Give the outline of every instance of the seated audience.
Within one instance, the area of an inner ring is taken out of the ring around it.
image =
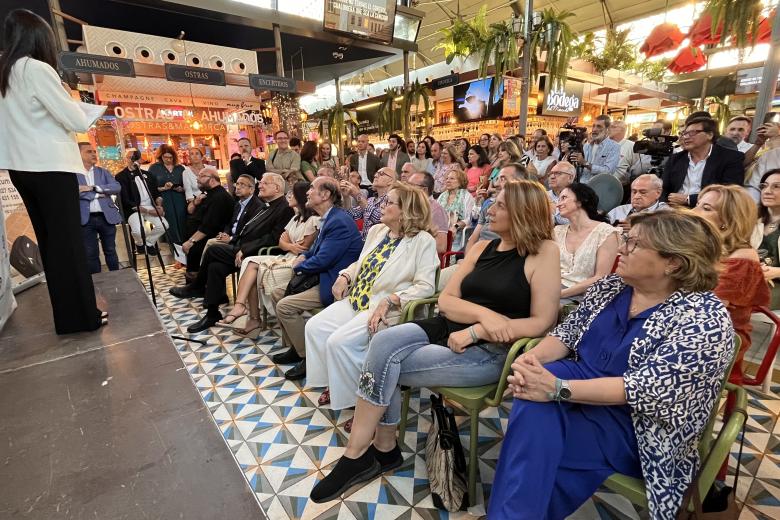
[[[402,167],[400,176],[398,180],[403,183],[407,183],[410,176],[419,171],[427,171],[424,169],[420,170],[411,162],[406,162]]]
[[[465,246],[465,242],[464,238],[465,230],[472,218],[472,213],[475,203],[474,199],[466,188],[468,184],[468,180],[465,173],[459,168],[448,173],[445,185],[445,191],[440,194],[438,201],[447,213],[449,221],[449,229],[453,234],[453,238],[452,251],[458,251]]]
[[[647,212],[651,213],[659,210],[668,209],[667,205],[659,200],[662,192],[662,181],[658,176],[651,174],[643,174],[636,178],[631,185],[631,203],[616,207],[607,214],[607,218],[612,224],[621,228],[626,233],[630,227],[628,221],[628,217],[637,213]]]
[[[204,155],[203,150],[194,146],[186,152],[190,163],[185,167],[183,178],[185,198],[188,205],[187,210],[188,214],[193,214],[196,204],[196,199],[201,192],[198,186],[198,176],[203,168],[207,166]]]
[[[432,163],[430,172],[434,178],[434,188],[433,195],[437,196],[443,189],[444,178],[446,177],[446,172],[444,171],[443,152],[444,145],[440,142],[433,142],[430,146]]]
[[[248,319],[242,328],[237,330],[240,334],[249,335],[261,326],[260,303],[273,314],[274,310],[269,296],[278,288],[286,288],[292,276],[292,264],[297,256],[309,250],[316,237],[320,219],[311,209],[306,207],[306,195],[311,183],[301,181],[296,183],[287,195],[287,202],[296,214],[287,224],[279,239],[278,247],[287,253],[280,255],[249,256],[243,259],[236,295],[236,302],[232,309],[218,325],[232,327],[238,318],[248,314]]]
[[[275,364],[296,364],[284,374],[287,379],[296,380],[304,378],[306,374],[304,329],[305,323],[303,316],[304,312],[330,305],[333,301],[332,287],[339,273],[357,259],[363,244],[361,237],[350,215],[340,207],[341,197],[338,183],[333,179],[325,177],[317,177],[308,191],[306,207],[314,211],[321,219],[318,237],[308,251],[299,254],[292,263],[294,274],[317,276],[317,284],[296,294],[287,294],[286,288],[280,287],[272,293],[272,301],[287,350],[271,357]]]
[[[359,374],[367,353],[371,336],[386,327],[394,325],[399,321],[403,307],[409,302],[430,296],[434,293],[436,272],[439,263],[431,230],[430,211],[426,193],[414,187],[398,183],[390,191],[383,206],[381,223],[373,227],[357,260],[341,272],[333,285],[332,291],[335,302],[309,320],[305,326],[307,387],[328,387],[319,400],[319,405],[330,404],[333,411],[355,406]]]
[[[468,180],[467,187],[470,194],[475,195],[478,189],[487,187],[487,182],[491,168],[485,151],[480,145],[474,145],[469,148],[467,155],[468,159],[468,167],[466,174]]]
[[[717,122],[706,116],[689,120],[681,137],[681,143],[683,150],[672,155],[664,167],[662,200],[674,206],[694,207],[699,192],[705,187],[711,184],[733,184],[742,185],[744,181],[743,155],[740,151],[726,149],[714,143],[718,136]]]
[[[760,180],[761,200],[759,207],[759,219],[758,226],[762,239],[759,246],[759,252],[761,257],[764,276],[771,288],[771,300],[769,305],[771,309],[780,309],[780,285],[776,282],[780,275],[780,168],[767,171]]]
[[[285,200],[285,180],[278,174],[266,171],[259,184],[259,196],[266,206],[257,213],[229,243],[217,243],[208,248],[203,256],[201,265],[195,280],[186,285],[169,289],[171,295],[180,298],[204,297],[204,302],[207,312],[201,319],[187,329],[191,334],[208,329],[223,318],[219,310],[219,305],[228,302],[225,278],[239,268],[244,257],[256,255],[261,247],[276,245],[283,230],[294,213]]]
[[[434,182],[433,176],[429,173],[425,172],[417,172],[409,178],[408,184],[421,188],[426,194],[430,207],[432,226],[432,231],[435,238],[437,253],[441,254],[447,251],[447,237],[449,229],[449,223],[447,214],[440,204],[432,197]]]
[[[388,191],[392,185],[397,179],[395,170],[387,167],[382,167],[376,172],[371,186],[377,195],[367,198],[363,196],[361,189],[348,181],[340,181],[340,188],[349,193],[355,203],[354,207],[348,210],[349,215],[356,221],[363,219],[362,238],[365,240],[371,227],[379,222],[381,217],[381,209],[382,205],[386,199]]]
[[[497,178],[495,195],[484,202],[480,210],[477,224],[468,240],[465,249],[466,254],[478,241],[488,240],[489,241],[500,237],[491,231],[488,224],[489,218],[488,211],[507,182],[525,179],[527,178],[527,171],[520,163],[511,163],[502,168]]]
[[[198,178],[198,188],[201,192],[202,200],[188,217],[185,229],[185,240],[182,245],[183,252],[187,255],[186,270],[191,275],[199,270],[201,256],[208,240],[216,237],[225,227],[230,222],[234,207],[234,198],[221,186],[218,171],[213,166],[206,166],[199,171]]]
[[[719,398],[721,382],[732,358],[733,331],[727,311],[711,290],[717,285],[717,265],[722,252],[720,240],[712,226],[698,215],[667,211],[633,215],[631,229],[622,247],[617,273],[595,283],[577,308],[535,348],[514,361],[508,383],[515,398],[497,467],[488,508],[488,518],[510,518],[518,520],[564,519],[578,509],[613,472],[645,480],[650,519],[675,519],[684,493],[694,479],[700,463],[697,443]]]
[[[418,143],[416,147],[416,152],[412,157],[411,162],[416,171],[429,172],[432,170],[432,158],[429,144],[424,140]]]
[[[513,141],[507,140],[499,144],[497,153],[489,179],[491,184],[496,184],[500,170],[511,163],[519,163],[524,156],[514,143]]]
[[[459,169],[465,171],[466,169],[466,164],[463,160],[456,146],[448,144],[441,150],[441,168],[433,175],[436,182],[435,189],[435,194],[439,195],[446,190],[445,186],[447,177],[451,171]]]
[[[136,149],[128,149],[125,155],[126,167],[116,175],[115,180],[121,185],[120,198],[123,213],[131,231],[138,255],[145,253],[154,256],[158,255],[157,241],[166,231],[168,224],[165,215],[162,199],[157,188],[156,180],[149,174],[132,161],[132,156]],[[148,222],[150,226],[144,226],[144,234],[141,233],[142,222]]]
[[[319,151],[317,143],[313,141],[307,141],[302,147],[300,154],[301,163],[300,164],[300,169],[305,181],[311,182],[317,175],[316,159],[318,155]]]
[[[760,201],[762,192],[759,187],[760,179],[771,170],[780,169],[780,124],[776,123],[766,123],[757,129],[757,136],[755,144],[745,153],[745,159],[744,163],[746,167],[745,184],[754,200]]]
[[[502,136],[494,132],[490,137],[487,146],[483,146],[486,150],[486,152],[488,159],[491,164],[491,170],[498,166],[498,162],[497,162],[500,143],[501,145],[503,141]]]
[[[381,331],[373,337],[358,382],[358,396],[352,429],[346,450],[331,472],[313,488],[310,497],[316,504],[337,498],[351,486],[370,480],[401,465],[404,460],[395,438],[401,405],[400,386],[475,386],[495,383],[501,374],[508,348],[517,338],[538,336],[548,330],[556,321],[559,289],[558,252],[552,239],[552,224],[549,218],[549,204],[541,184],[529,181],[515,181],[507,184],[490,209],[490,226],[501,238],[488,242],[480,242],[466,255],[439,298],[440,316],[403,324]]]
[[[598,212],[598,196],[589,186],[579,183],[575,183],[570,185],[561,192],[557,205],[560,215],[568,220],[568,224],[555,227],[554,236],[560,250],[560,261],[562,288],[561,295],[562,302],[578,301],[586,291],[594,282],[610,273],[617,256],[619,231],[605,222]]]
[[[561,225],[568,224],[568,220],[562,217],[557,207],[560,194],[564,189],[574,182],[576,175],[576,169],[574,165],[565,161],[560,161],[552,168],[548,176],[548,183],[550,188],[547,192],[549,198],[553,206],[553,219],[555,225]]]
[[[253,218],[265,205],[255,194],[257,184],[254,178],[247,174],[242,174],[234,184],[235,196],[236,200],[233,206],[233,212],[230,220],[223,230],[216,235],[217,236],[207,242],[204,251],[216,242],[228,243],[241,232],[245,224]]]
[[[336,170],[338,169],[338,156],[333,156],[331,144],[328,142],[323,142],[319,144],[319,155],[312,165],[318,170],[323,166],[327,165]]]
[[[543,136],[534,143],[535,154],[528,165],[528,173],[536,177],[538,181],[548,187],[548,176],[551,169],[557,162],[555,158],[552,154],[554,147],[552,142],[548,136]]]
[[[384,152],[380,160],[380,167],[388,167],[396,171],[397,175],[400,177],[402,165],[410,161],[409,156],[406,152],[406,145],[400,136],[396,134],[391,134],[388,138],[388,147]]]

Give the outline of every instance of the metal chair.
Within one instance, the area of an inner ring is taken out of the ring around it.
[[[755,375],[751,378],[746,375],[743,378],[743,385],[757,386],[762,385],[767,386],[769,385],[764,383],[771,383],[771,374],[778,349],[780,346],[780,319],[770,308],[763,306],[757,306],[753,308],[753,314],[761,314],[767,317],[775,326],[775,330],[766,352]],[[768,387],[763,390],[768,391]],[[770,375],[767,381],[767,375]]]

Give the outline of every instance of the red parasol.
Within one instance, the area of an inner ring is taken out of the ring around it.
[[[693,72],[700,69],[706,64],[707,60],[706,56],[699,47],[688,46],[681,49],[669,65],[668,69],[674,73],[677,74]]]
[[[720,23],[715,34],[712,33],[712,17],[710,13],[705,11],[699,19],[694,24],[691,28],[688,35],[690,39],[691,45],[697,46],[709,44],[716,44],[720,42],[722,36],[723,26],[723,22]]]
[[[685,36],[676,24],[664,23],[653,29],[639,50],[644,53],[647,58],[652,57],[677,48],[685,38]]]

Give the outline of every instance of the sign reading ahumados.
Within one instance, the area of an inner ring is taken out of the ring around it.
[[[566,116],[577,116],[581,114],[583,102],[583,83],[572,81],[567,81],[564,89],[551,89],[545,88],[541,114],[543,115]]]
[[[124,58],[119,58],[73,52],[61,52],[59,56],[59,62],[62,69],[70,72],[129,77],[135,77],[135,73],[133,60]]]

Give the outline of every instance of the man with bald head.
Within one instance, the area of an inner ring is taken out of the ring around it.
[[[377,195],[366,198],[360,188],[347,180],[342,180],[340,184],[340,189],[349,194],[357,204],[347,211],[355,221],[363,220],[362,236],[364,241],[371,227],[379,222],[381,218],[381,208],[387,198],[387,194],[392,186],[397,179],[396,171],[388,167],[382,167],[375,173],[372,185],[373,190]]]
[[[660,210],[668,209],[668,205],[659,200],[662,192],[663,182],[661,178],[653,174],[643,174],[636,178],[631,185],[631,196],[630,203],[616,207],[608,213],[608,219],[614,225],[622,228],[624,232],[628,232],[629,226],[627,220],[630,215],[637,213],[654,212]]]
[[[366,189],[370,187],[373,181],[376,171],[381,167],[379,158],[369,150],[369,143],[368,136],[364,134],[360,134],[357,138],[357,153],[353,153],[349,158],[349,171],[358,171],[361,176],[360,187]]]
[[[341,193],[338,181],[328,177],[316,177],[307,193],[307,206],[320,216],[320,230],[316,240],[310,249],[296,258],[293,264],[294,278],[287,290],[280,288],[273,291],[272,298],[277,318],[283,334],[284,344],[290,347],[287,351],[274,355],[271,359],[278,365],[295,364],[284,374],[286,378],[292,380],[302,379],[306,374],[304,329],[305,325],[304,312],[330,305],[334,300],[331,287],[341,271],[357,260],[363,245],[361,237],[351,216],[341,208]],[[309,283],[301,284],[300,292],[291,292],[295,279],[308,279]]]

